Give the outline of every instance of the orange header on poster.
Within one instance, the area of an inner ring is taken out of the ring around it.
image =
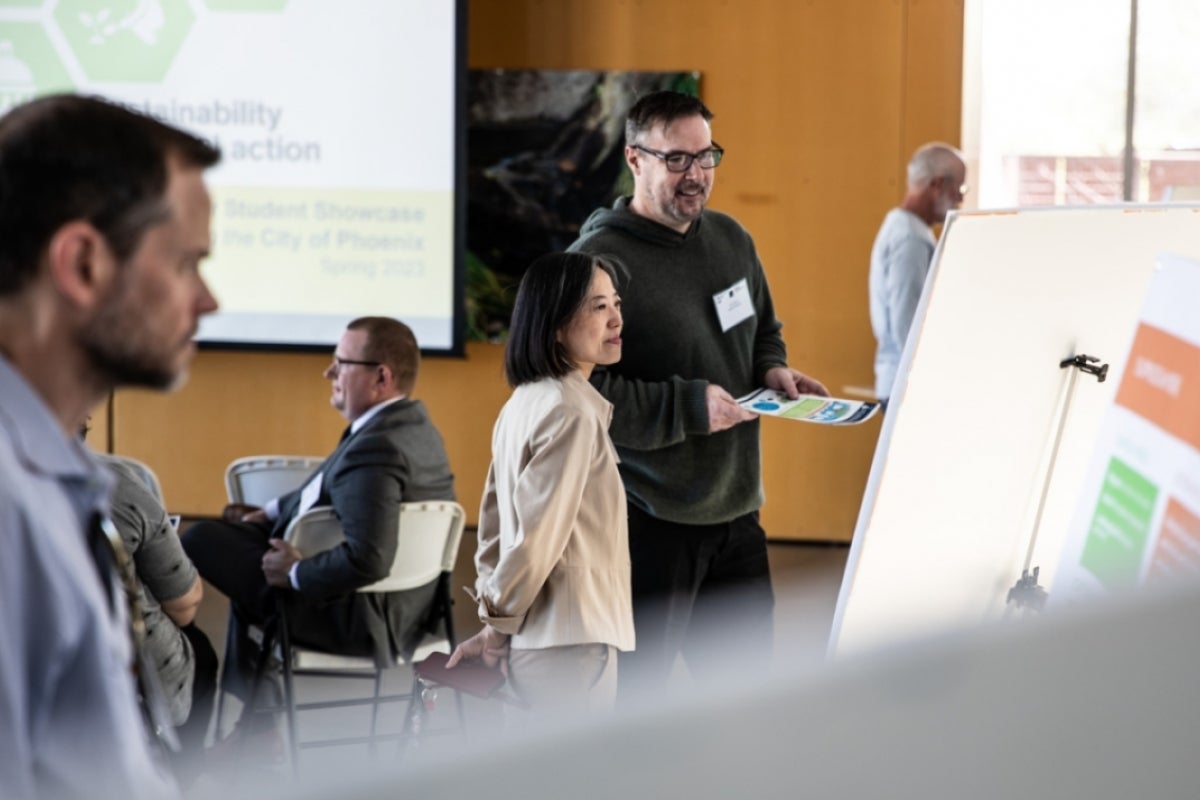
[[[1117,397],[1115,401],[1193,447],[1200,449],[1200,370],[1200,348],[1158,328],[1142,322],[1138,329]]]

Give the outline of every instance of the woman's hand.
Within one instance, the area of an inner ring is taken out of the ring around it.
[[[483,629],[473,636],[459,644],[446,663],[447,670],[464,660],[480,660],[487,668],[494,668],[499,665],[501,672],[507,676],[507,658],[509,651],[509,635],[501,633],[490,625],[485,625]]]

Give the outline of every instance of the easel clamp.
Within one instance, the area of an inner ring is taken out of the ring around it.
[[[1074,366],[1083,372],[1097,376],[1098,382],[1104,382],[1106,378],[1109,366],[1107,363],[1096,365],[1101,360],[1096,357],[1081,354],[1060,361],[1060,368],[1065,368],[1069,366]]]

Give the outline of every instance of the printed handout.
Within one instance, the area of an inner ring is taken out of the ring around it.
[[[796,399],[789,399],[786,394],[772,389],[761,388],[736,400],[742,407],[757,414],[831,425],[856,424],[866,421],[878,412],[879,403],[802,394]]]

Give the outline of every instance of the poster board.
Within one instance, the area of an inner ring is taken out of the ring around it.
[[[948,219],[901,363],[863,498],[831,631],[830,653],[841,655],[1004,616],[1006,596],[1027,561],[1040,568],[1040,583],[1052,593],[1055,570],[1104,411],[1112,404],[1158,255],[1165,252],[1200,257],[1200,207],[1193,205],[1126,206],[961,213]],[[1058,362],[1077,354],[1095,355],[1110,366],[1106,382],[1078,374],[1062,429],[1052,476],[1046,470],[1071,378]],[[1035,545],[1033,526],[1045,494]]]
[[[1092,603],[1099,593],[1119,592],[1167,581],[1197,580],[1200,576],[1200,321],[1195,306],[1200,294],[1200,262],[1167,254],[1159,258],[1115,400],[1105,415],[1056,575],[1055,605],[1075,602]]]

